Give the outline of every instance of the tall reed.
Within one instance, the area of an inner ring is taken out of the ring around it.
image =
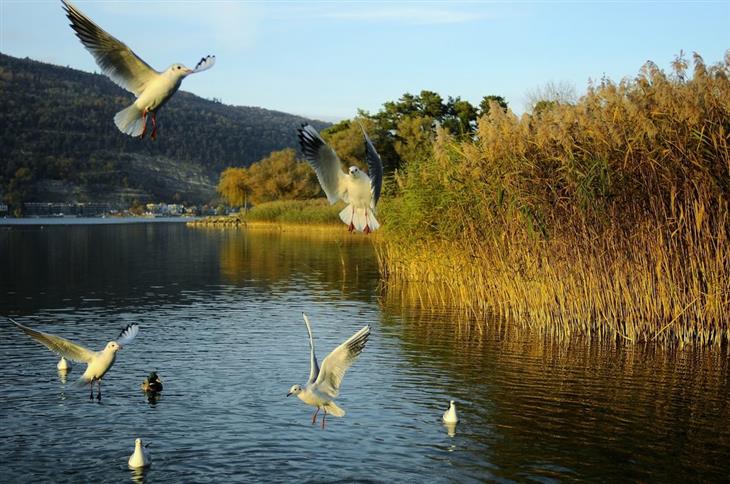
[[[382,201],[386,242],[378,249],[381,269],[391,290],[408,281],[425,305],[460,307],[476,314],[494,314],[564,336],[579,333],[622,340],[720,344],[730,338],[730,51],[722,63],[709,67],[695,54],[693,76],[686,75],[689,64],[682,56],[676,58],[670,75],[648,62],[635,79],[617,83],[604,79],[591,87],[576,105],[552,105],[538,113],[519,117],[496,108],[479,121],[476,138],[458,141],[439,131],[429,156],[408,164],[399,195]]]

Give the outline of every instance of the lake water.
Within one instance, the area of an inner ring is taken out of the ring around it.
[[[183,223],[0,227],[0,315],[10,316],[29,326],[100,349],[129,322],[140,322],[140,337],[122,350],[104,381],[102,403],[88,400],[88,390],[71,385],[84,369],[77,364],[64,384],[55,369],[57,358],[6,321],[0,321],[0,355],[4,370],[0,385],[0,428],[2,481],[106,482],[353,481],[401,482],[554,481],[574,480],[625,481],[701,481],[726,479],[730,466],[730,366],[725,352],[691,349],[679,351],[639,346],[626,347],[587,341],[556,342],[493,323],[477,326],[455,315],[421,312],[380,290],[373,248],[366,236],[287,234],[187,228]],[[345,377],[338,402],[348,413],[343,419],[328,417],[326,429],[311,425],[311,407],[285,395],[292,384],[305,382],[308,375],[308,346],[301,311],[309,313],[320,358],[366,323],[372,325],[372,336],[364,352]],[[154,465],[142,474],[126,469],[136,436],[150,442]],[[150,402],[138,387],[149,371],[157,370],[165,385],[159,400]],[[457,402],[461,420],[452,436],[439,419],[451,398]]]

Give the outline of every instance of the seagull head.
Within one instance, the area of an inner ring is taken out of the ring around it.
[[[174,78],[179,79],[183,78],[192,73],[193,70],[181,64],[173,64],[167,69],[166,74]]]
[[[290,389],[287,395],[287,397],[291,396],[292,395],[296,395],[302,392],[303,390],[301,386],[302,385],[294,384]]]
[[[112,341],[108,342],[105,348],[105,351],[110,351],[115,353],[121,349],[123,349],[121,345],[115,341]]]
[[[362,173],[360,169],[359,168],[355,166],[351,166],[349,169],[349,171],[350,175],[355,176],[359,176],[360,173]]]

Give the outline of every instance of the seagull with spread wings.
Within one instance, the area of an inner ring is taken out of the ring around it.
[[[139,57],[125,44],[101,28],[67,0],[62,0],[70,25],[83,45],[92,55],[104,74],[121,87],[133,93],[137,98],[133,104],[114,115],[114,122],[120,131],[128,135],[143,137],[147,127],[147,116],[151,114],[152,126],[151,138],[156,140],[157,132],[156,113],[172,96],[179,88],[183,79],[189,75],[207,70],[215,64],[215,56],[210,55],[201,59],[193,70],[181,64],[173,64],[162,72],[158,72]]]
[[[324,412],[322,420],[322,428],[325,428],[326,415],[330,414],[337,417],[345,416],[345,411],[335,404],[334,400],[339,394],[341,383],[345,373],[361,353],[370,335],[370,327],[366,325],[346,341],[332,351],[323,361],[321,367],[317,363],[311,328],[307,315],[303,313],[303,317],[308,331],[310,351],[310,373],[308,381],[304,387],[298,384],[291,387],[286,397],[295,395],[306,404],[316,407],[317,409],[312,418],[312,424],[315,424],[317,415],[320,410]]]
[[[355,230],[369,233],[377,229],[380,225],[375,217],[375,207],[379,199],[382,186],[383,168],[381,159],[363,128],[368,174],[363,173],[357,166],[351,166],[348,173],[343,173],[341,161],[332,148],[328,146],[315,129],[310,124],[305,124],[297,130],[302,153],[313,168],[330,204],[334,204],[337,200],[341,199],[349,205],[340,212],[339,216],[343,222],[349,226],[349,232]]]
[[[55,353],[67,359],[77,362],[87,364],[87,368],[78,381],[79,384],[90,383],[90,398],[93,398],[93,385],[96,380],[98,384],[97,400],[101,400],[101,380],[114,363],[116,358],[116,354],[123,346],[132,342],[139,332],[139,325],[135,323],[127,325],[121,332],[117,340],[108,342],[104,349],[96,352],[58,336],[34,330],[19,323],[8,317],[19,329]]]

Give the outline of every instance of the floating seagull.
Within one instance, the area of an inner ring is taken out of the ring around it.
[[[143,391],[151,393],[157,393],[162,391],[163,387],[162,382],[159,378],[156,372],[153,371],[144,381],[141,386]]]
[[[116,341],[110,341],[102,351],[95,352],[61,337],[34,330],[19,323],[9,318],[17,327],[37,341],[56,353],[72,361],[87,363],[87,368],[78,381],[81,384],[90,383],[90,398],[93,398],[93,385],[94,381],[98,382],[98,389],[97,400],[101,400],[101,379],[114,363],[117,351],[130,342],[136,337],[139,331],[139,325],[135,323],[128,325],[120,334]]]
[[[325,428],[325,420],[328,413],[337,417],[345,416],[345,411],[335,404],[332,400],[338,396],[341,383],[345,373],[362,351],[370,335],[370,328],[368,324],[335,349],[324,359],[321,368],[318,364],[315,351],[310,323],[307,316],[303,312],[303,316],[309,336],[310,354],[310,374],[306,386],[293,385],[286,396],[295,395],[306,404],[318,407],[312,418],[312,424],[316,424],[316,418],[319,411],[323,409],[322,428]]]
[[[142,440],[138,437],[135,441],[135,448],[133,453],[130,457],[128,461],[128,468],[134,469],[148,467],[151,465],[151,458],[148,451],[147,451],[146,447],[150,445],[149,442],[146,446],[142,444]]]
[[[349,175],[343,172],[340,160],[332,148],[327,145],[315,129],[310,124],[304,124],[298,130],[298,137],[303,154],[314,169],[320,184],[326,195],[329,202],[333,205],[339,198],[349,205],[338,214],[342,221],[349,226],[349,232],[355,230],[369,233],[377,229],[380,225],[375,217],[375,208],[380,196],[382,184],[383,171],[382,162],[367,134],[362,127],[365,143],[365,147],[369,176],[355,166],[349,167]]]
[[[449,407],[444,413],[442,418],[445,423],[450,424],[455,424],[459,421],[456,411],[455,402],[451,399]]]
[[[134,53],[128,46],[105,31],[66,0],[62,0],[70,25],[86,49],[92,54],[103,73],[119,86],[133,93],[137,98],[133,104],[115,115],[114,121],[119,130],[128,135],[143,137],[146,131],[147,115],[151,113],[152,125],[151,139],[156,139],[157,134],[156,113],[178,89],[183,79],[191,74],[201,72],[212,67],[215,62],[215,56],[208,55],[200,60],[193,70],[181,64],[173,64],[163,72],[156,71]]]
[[[67,360],[63,357],[62,356],[60,360],[57,364],[57,370],[66,372],[70,370],[71,366]]]

